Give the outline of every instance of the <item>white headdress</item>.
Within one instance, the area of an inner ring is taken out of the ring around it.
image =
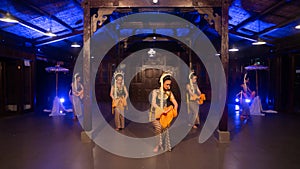
[[[189,75],[189,79],[190,87],[193,93],[194,93],[194,86],[192,80],[192,76],[193,78],[194,71],[192,70]]]
[[[77,89],[77,83],[76,79],[79,75],[79,73],[76,73],[74,76],[74,87],[76,91]]]
[[[159,83],[160,81],[160,93],[161,97],[160,102],[160,107],[163,108],[163,102],[164,94],[163,83],[163,79],[167,76],[172,76],[170,72],[165,72],[161,75],[160,79]]]
[[[245,73],[244,78],[244,85],[247,87],[246,81],[247,77],[247,73]]]
[[[117,95],[117,87],[116,83],[117,79],[118,76],[122,76],[122,80],[123,78],[122,82],[122,86],[124,86],[124,72],[121,70],[116,71],[114,73],[114,77],[113,75],[114,79],[114,96],[116,99]]]

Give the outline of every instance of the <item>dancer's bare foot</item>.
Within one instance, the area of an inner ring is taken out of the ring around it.
[[[154,153],[157,153],[159,150],[160,146],[158,144],[153,150]]]

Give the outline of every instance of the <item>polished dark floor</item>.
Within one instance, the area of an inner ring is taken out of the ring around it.
[[[198,138],[201,128],[197,129],[192,129],[185,139],[176,146],[173,150],[154,157],[141,159],[133,159],[117,156],[102,149],[94,143],[81,143],[80,134],[82,130],[80,124],[72,119],[72,114],[56,117],[49,117],[47,113],[36,112],[18,116],[4,118],[0,119],[0,169],[116,169],[180,169],[184,168],[193,169],[300,169],[300,115],[291,115],[282,113],[274,114],[266,114],[266,116],[252,116],[250,120],[242,121],[235,113],[232,106],[229,106],[229,130],[231,134],[231,142],[228,144],[220,144],[213,135],[209,140],[202,144],[198,144]],[[127,128],[121,132],[125,133],[135,127],[133,123],[127,122]],[[204,114],[201,118],[202,124],[205,119]]]

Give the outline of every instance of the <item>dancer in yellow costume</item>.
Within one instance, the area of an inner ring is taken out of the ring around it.
[[[127,101],[128,93],[126,87],[124,84],[124,75],[123,71],[116,71],[114,74],[114,83],[111,87],[110,96],[112,99],[112,112],[115,116],[115,129],[118,130],[124,129],[125,125],[124,112],[125,108],[127,105]]]

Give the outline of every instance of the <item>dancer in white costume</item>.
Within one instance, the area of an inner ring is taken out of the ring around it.
[[[77,73],[74,75],[74,79],[71,85],[72,89],[72,101],[74,117],[75,121],[77,118],[77,117],[82,115],[82,104],[81,100],[83,97],[83,93],[84,89],[82,84],[80,83],[81,77],[80,78],[79,73]]]
[[[163,73],[161,77],[159,82],[160,84],[160,88],[158,89],[154,89],[152,92],[151,113],[152,114],[151,119],[153,127],[154,127],[155,133],[158,137],[157,144],[153,150],[153,152],[158,152],[161,148],[162,150],[164,149],[168,151],[171,151],[171,145],[169,133],[169,128],[172,121],[177,115],[177,112],[178,104],[171,90],[171,74],[169,73]]]
[[[240,103],[242,107],[242,112],[240,117],[243,119],[246,119],[250,117],[250,112],[249,103],[245,100],[249,99],[247,100],[252,100],[255,96],[255,91],[251,91],[249,87],[249,76],[248,78],[246,73],[244,76],[244,80],[242,85],[241,83],[241,87],[242,89],[240,93]]]
[[[189,125],[193,126],[193,128],[198,128],[199,124],[200,126],[199,111],[199,106],[201,101],[203,105],[203,101],[200,96],[204,96],[200,94],[202,93],[201,92],[197,84],[197,75],[192,71],[189,75],[189,82],[186,86],[187,92],[186,96],[187,98],[188,118]]]

